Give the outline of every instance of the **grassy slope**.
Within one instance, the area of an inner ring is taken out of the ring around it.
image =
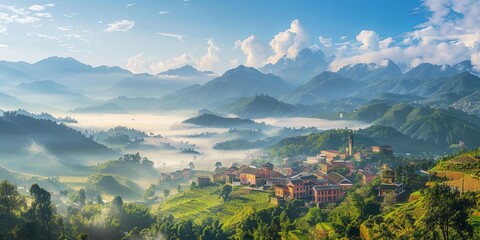
[[[263,192],[252,192],[251,194],[249,189],[239,188],[234,188],[232,195],[232,199],[225,203],[218,195],[220,187],[204,187],[186,191],[171,197],[161,204],[158,209],[163,214],[172,214],[175,218],[188,219],[200,224],[205,219],[209,217],[220,220],[224,224],[224,228],[231,229],[245,217],[254,210],[259,210],[271,207],[268,194]]]

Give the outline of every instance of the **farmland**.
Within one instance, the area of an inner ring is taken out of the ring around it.
[[[231,195],[232,197],[229,201],[225,202],[218,196],[219,191],[219,187],[210,187],[198,188],[193,190],[189,190],[171,197],[161,204],[158,210],[166,215],[171,214],[176,218],[194,221],[197,224],[201,224],[203,220],[208,218],[219,219],[224,224],[224,228],[231,229],[246,216],[254,211],[271,207],[268,194],[264,192],[259,192],[255,191],[250,193],[250,189],[239,188],[235,187]]]

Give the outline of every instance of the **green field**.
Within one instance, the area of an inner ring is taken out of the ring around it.
[[[172,214],[175,218],[191,220],[200,225],[204,219],[211,217],[214,219],[220,219],[226,229],[231,229],[247,215],[253,212],[253,210],[258,210],[273,207],[270,203],[268,194],[264,192],[251,191],[247,189],[235,187],[232,193],[232,197],[228,202],[224,202],[218,195],[220,187],[205,187],[187,191],[178,194],[171,197],[161,204],[158,210],[163,214]]]

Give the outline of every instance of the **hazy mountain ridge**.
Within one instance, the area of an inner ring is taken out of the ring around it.
[[[285,56],[281,58],[274,64],[269,63],[258,69],[261,71],[267,73],[272,73],[279,76],[283,79],[296,85],[302,84],[306,82],[310,79],[324,71],[328,69],[330,61],[320,49],[315,51],[307,48],[300,51],[295,58],[289,58]]]
[[[304,85],[299,87],[293,91],[285,95],[282,99],[287,102],[295,104],[299,103],[304,104],[313,104],[327,101],[349,96],[361,87],[365,85],[365,83],[358,81],[352,80],[344,77],[337,73],[331,72],[323,72],[310,80],[309,82]]]
[[[37,119],[14,112],[5,112],[0,119],[0,124],[1,132],[0,136],[2,143],[2,150],[6,152],[21,152],[33,142],[46,148],[50,153],[59,155],[76,153],[103,154],[111,154],[113,151],[85,136],[80,132],[63,124],[59,124],[50,120],[41,119]]]
[[[208,82],[203,85],[195,85],[176,91],[176,92],[161,98],[165,107],[171,107],[175,106],[183,108],[187,107],[191,108],[193,107],[202,108],[214,104],[218,104],[231,99],[253,96],[260,94],[265,94],[276,97],[283,95],[292,89],[291,87],[280,78],[272,74],[264,74],[254,68],[246,67],[242,65],[238,67],[227,71],[223,75]]]
[[[474,115],[470,115],[458,110],[450,109],[436,109],[424,106],[416,106],[405,104],[390,105],[382,103],[364,105],[355,112],[347,115],[348,119],[370,122],[375,125],[381,125],[393,127],[402,133],[415,139],[419,139],[433,143],[439,147],[446,148],[453,144],[457,144],[463,140],[467,146],[475,147],[480,145],[480,140],[478,137],[480,133],[480,118]]]
[[[345,66],[339,69],[337,73],[347,78],[356,80],[361,81],[370,82],[375,81],[390,80],[402,77],[403,74],[399,66],[389,59],[387,59],[380,65],[373,63],[361,63],[350,65]]]

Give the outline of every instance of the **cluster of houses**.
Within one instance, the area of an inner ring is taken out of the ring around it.
[[[245,165],[241,166],[234,165],[227,169],[219,172],[211,176],[202,176],[198,177],[198,186],[208,185],[213,182],[223,184],[227,183],[237,186],[247,186],[252,188],[271,189],[275,192],[275,198],[276,202],[287,199],[301,199],[314,202],[318,204],[338,201],[344,196],[347,189],[353,186],[353,183],[347,178],[356,172],[361,175],[363,184],[371,183],[376,176],[369,165],[363,169],[354,169],[354,161],[360,160],[364,156],[361,152],[353,153],[353,136],[348,136],[348,146],[345,153],[332,150],[322,150],[318,155],[311,157],[307,157],[303,164],[304,167],[299,171],[291,168],[277,168],[272,164],[268,162],[264,164],[261,168]],[[378,196],[383,196],[389,193],[394,193],[396,196],[404,192],[404,188],[403,184],[395,180],[395,175],[394,171],[385,165],[380,173],[381,178],[381,182],[378,188]],[[371,152],[393,152],[390,146],[373,146]],[[335,170],[342,167],[345,177]],[[311,166],[320,166],[315,169]]]

